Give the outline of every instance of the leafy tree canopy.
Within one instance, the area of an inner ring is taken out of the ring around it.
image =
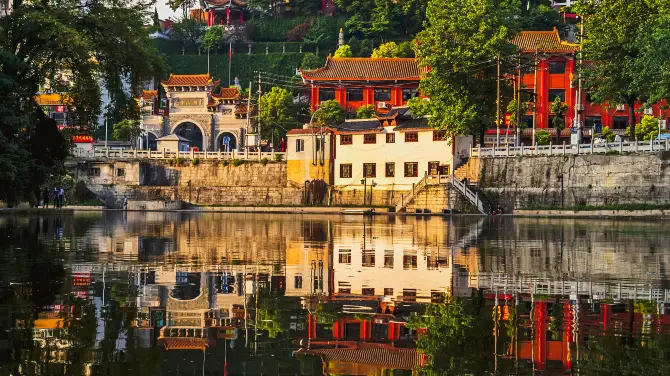
[[[356,118],[363,119],[365,119],[374,118],[376,114],[374,105],[365,105],[357,109],[356,114]]]
[[[342,45],[335,51],[334,56],[336,58],[346,58],[353,57],[353,55],[350,46],[346,45]]]
[[[196,48],[205,34],[205,31],[203,25],[194,19],[184,19],[172,25],[171,38],[181,43],[183,48],[190,48],[188,49]]]
[[[206,50],[216,49],[221,43],[223,39],[225,32],[224,26],[216,25],[215,26],[209,27],[205,33],[203,39],[203,45]]]
[[[558,10],[550,6],[542,4],[537,5],[530,5],[527,9],[522,12],[522,15],[520,27],[524,30],[551,30],[554,28],[561,28],[563,24]]]
[[[142,131],[139,125],[139,122],[133,120],[129,120],[125,119],[113,125],[113,129],[112,136],[117,140],[134,142],[141,134]]]
[[[314,122],[320,125],[327,126],[335,126],[340,124],[344,122],[345,118],[345,110],[341,107],[337,101],[333,100],[329,100],[322,103],[318,110],[316,110],[313,116]]]
[[[634,139],[638,141],[648,141],[653,140],[657,138],[659,134],[659,121],[657,118],[650,115],[646,115],[641,119],[641,123],[634,127],[629,127],[626,131],[626,135],[633,137],[632,136],[634,130]]]
[[[515,50],[510,41],[517,32],[520,7],[518,0],[465,0],[457,2],[438,0],[430,0],[427,10],[427,24],[424,30],[419,33],[415,41],[415,51],[421,65],[430,69],[421,82],[420,89],[426,96],[430,97],[430,102],[412,101],[412,113],[418,115],[430,115],[429,124],[436,128],[449,127],[450,131],[457,135],[482,134],[495,118],[496,104],[496,56],[508,56],[513,54]],[[503,73],[511,71],[511,67],[503,60]]]
[[[294,114],[298,112],[293,102],[293,95],[289,90],[279,87],[273,87],[271,91],[262,95],[260,102],[261,106],[261,136],[263,139],[279,141],[281,137],[285,134],[287,130],[297,127],[298,123]]]
[[[306,53],[303,57],[302,61],[301,66],[304,69],[314,69],[325,66],[324,65],[324,59],[318,56],[313,53]]]
[[[374,49],[371,56],[373,58],[392,58],[399,57],[398,45],[394,42],[389,42],[380,45],[379,47]]]

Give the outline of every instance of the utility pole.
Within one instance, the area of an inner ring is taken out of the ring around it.
[[[538,77],[537,67],[538,63],[538,50],[536,46],[536,48],[534,59],[534,81],[533,92],[534,96],[533,103],[533,120],[532,141],[532,145],[535,146],[536,142],[536,129],[537,117],[538,95],[537,85]]]
[[[105,128],[105,149],[107,149],[108,145],[107,146],[108,134],[107,119],[106,116],[104,120]]]
[[[497,134],[496,143],[496,147],[500,147],[500,123],[501,125],[500,118],[500,69],[501,69],[500,65],[501,63],[500,54],[498,54],[497,59],[497,87],[496,110],[496,126]]]
[[[258,110],[258,125],[257,123],[258,144],[259,154],[261,150],[261,103],[262,89],[261,74],[262,73],[258,72],[258,104],[257,102]]]
[[[521,122],[521,85],[522,81],[521,68],[521,56],[519,53],[518,60],[518,77],[516,95],[517,93],[516,124],[515,146],[518,146],[520,143],[521,133],[520,135],[519,129]]]
[[[582,122],[581,113],[582,115],[582,77],[581,73],[582,63],[582,54],[584,34],[584,20],[582,17],[580,27],[580,43],[578,65],[578,73],[579,77],[578,82],[577,99],[575,107],[575,118],[576,126],[578,130],[578,143],[581,143],[583,135]],[[591,137],[593,140],[593,131]]]

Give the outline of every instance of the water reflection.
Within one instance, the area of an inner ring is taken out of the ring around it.
[[[434,373],[465,374],[661,374],[668,352],[668,268],[670,249],[662,223],[620,221],[456,218],[245,215],[197,215],[178,213],[78,213],[74,215],[37,217],[0,217],[0,374],[42,375],[140,374],[145,375],[220,374],[352,374],[356,375]]]

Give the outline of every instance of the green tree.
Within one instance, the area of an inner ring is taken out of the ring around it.
[[[554,28],[561,28],[563,25],[560,13],[553,7],[543,4],[537,5],[530,5],[527,9],[523,11],[520,21],[521,22],[520,27],[524,30],[551,30]]]
[[[123,120],[113,125],[113,129],[112,136],[117,140],[125,141],[129,141],[134,144],[138,137],[141,135],[142,131],[139,125],[139,121],[129,120]]]
[[[399,57],[399,50],[398,45],[394,42],[389,42],[387,43],[381,44],[378,48],[374,49],[371,56],[373,58],[394,58]]]
[[[667,1],[653,0],[582,0],[574,8],[585,22],[585,36],[583,47],[583,59],[598,62],[584,67],[581,73],[586,85],[595,101],[601,103],[627,104],[629,123],[632,127],[631,134],[636,135],[635,126],[635,102],[653,103],[670,96],[670,55],[669,49],[657,47],[670,44],[670,5]]]
[[[217,49],[220,45],[222,43],[225,32],[225,28],[219,25],[215,25],[208,28],[204,35],[203,40],[203,46],[206,50]]]
[[[528,103],[524,102],[519,103],[516,99],[509,102],[506,111],[509,115],[509,122],[512,127],[519,127],[520,133],[523,129],[526,123],[520,123],[517,118],[519,114],[523,115],[527,112],[529,107]]]
[[[428,4],[426,28],[418,34],[415,40],[415,51],[421,66],[430,68],[421,81],[419,90],[431,99],[427,104],[413,101],[412,113],[416,115],[431,115],[428,122],[432,127],[440,129],[448,125],[450,131],[457,135],[479,134],[483,142],[483,133],[495,118],[496,106],[496,56],[504,56],[512,54],[515,49],[510,41],[517,32],[518,15],[520,11],[520,3],[516,0],[466,0],[455,2],[432,0]],[[503,61],[501,73],[511,72],[512,68]]]
[[[605,139],[609,142],[613,142],[615,140],[616,136],[616,134],[609,128],[611,127],[604,127],[600,136]]]
[[[171,34],[172,39],[179,42],[182,46],[182,48],[195,50],[202,37],[206,35],[202,24],[192,19],[183,19],[179,22],[173,24]]]
[[[359,107],[356,112],[356,118],[363,119],[365,119],[374,118],[376,114],[374,105],[365,105],[360,107]]]
[[[551,141],[551,134],[545,130],[540,130],[536,132],[536,141],[538,145],[549,145]]]
[[[350,46],[346,45],[342,45],[335,51],[334,56],[336,58],[348,58],[353,57],[353,55]]]
[[[635,132],[635,139],[639,141],[648,141],[653,140],[657,138],[659,134],[659,121],[657,118],[650,115],[646,115],[641,119],[641,123],[634,127],[628,127],[625,134],[632,138],[632,132]]]
[[[564,113],[568,110],[568,106],[562,102],[561,98],[557,96],[551,104],[550,110],[554,115],[552,122],[553,127],[556,131],[557,137],[557,142],[560,142],[560,134],[565,128]]]
[[[341,107],[337,101],[333,100],[329,100],[322,103],[320,107],[316,110],[313,116],[314,122],[320,125],[325,126],[335,126],[343,123],[345,119],[345,110]]]
[[[144,21],[151,18],[148,4],[140,2],[104,0],[88,3],[83,12],[81,3],[76,1],[52,2],[26,2],[15,0],[12,14],[0,18],[0,180],[13,183],[0,185],[0,199],[15,202],[30,198],[49,176],[63,173],[63,160],[67,154],[67,144],[54,122],[46,119],[42,108],[38,107],[35,98],[38,91],[48,83],[54,91],[68,92],[67,99],[68,112],[72,127],[67,130],[71,133],[90,133],[92,125],[96,124],[101,113],[101,83],[111,96],[111,103],[105,111],[109,114],[129,114],[139,116],[137,105],[133,100],[143,83],[160,73],[163,64],[153,45],[144,26]],[[66,73],[72,78],[69,85],[52,79]]]
[[[400,43],[398,46],[398,57],[406,58],[410,58],[414,57],[414,51],[411,42],[407,41],[406,42]]]
[[[293,94],[286,89],[279,87],[273,87],[271,91],[262,95],[260,102],[261,108],[261,138],[268,140],[274,140],[278,142],[288,129],[294,128],[298,125],[295,116],[295,108],[293,104]]]
[[[318,68],[324,66],[324,60],[313,53],[309,52],[303,56],[303,57],[301,65],[301,68],[309,70]]]

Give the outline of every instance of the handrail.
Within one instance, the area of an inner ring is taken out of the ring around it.
[[[670,140],[665,139],[663,140],[641,141],[623,141],[616,143],[598,143],[573,145],[573,144],[547,145],[523,146],[485,147],[480,146],[471,148],[471,157],[508,157],[548,155],[568,155],[616,153],[632,152],[636,153],[643,152],[649,152],[670,151]]]
[[[406,196],[402,196],[400,201],[396,206],[396,212],[400,212],[401,210],[405,209],[418,193],[420,193],[426,185],[427,180],[429,175],[425,174],[417,183],[413,185],[412,191]]]
[[[104,159],[169,159],[182,158],[187,160],[194,159],[229,160],[233,159],[248,160],[260,160],[265,158],[269,160],[273,160],[277,158],[277,154],[281,156],[281,160],[286,160],[287,152],[244,152],[234,151],[230,152],[194,151],[174,151],[164,150],[160,151],[129,149],[123,149],[117,150],[107,149],[87,150],[75,149],[71,155],[75,158],[80,158],[85,159],[89,158]]]
[[[452,185],[468,199],[477,209],[481,214],[487,214],[482,201],[479,198],[478,194],[466,186],[465,182],[458,180],[452,173],[452,182],[451,180]]]

